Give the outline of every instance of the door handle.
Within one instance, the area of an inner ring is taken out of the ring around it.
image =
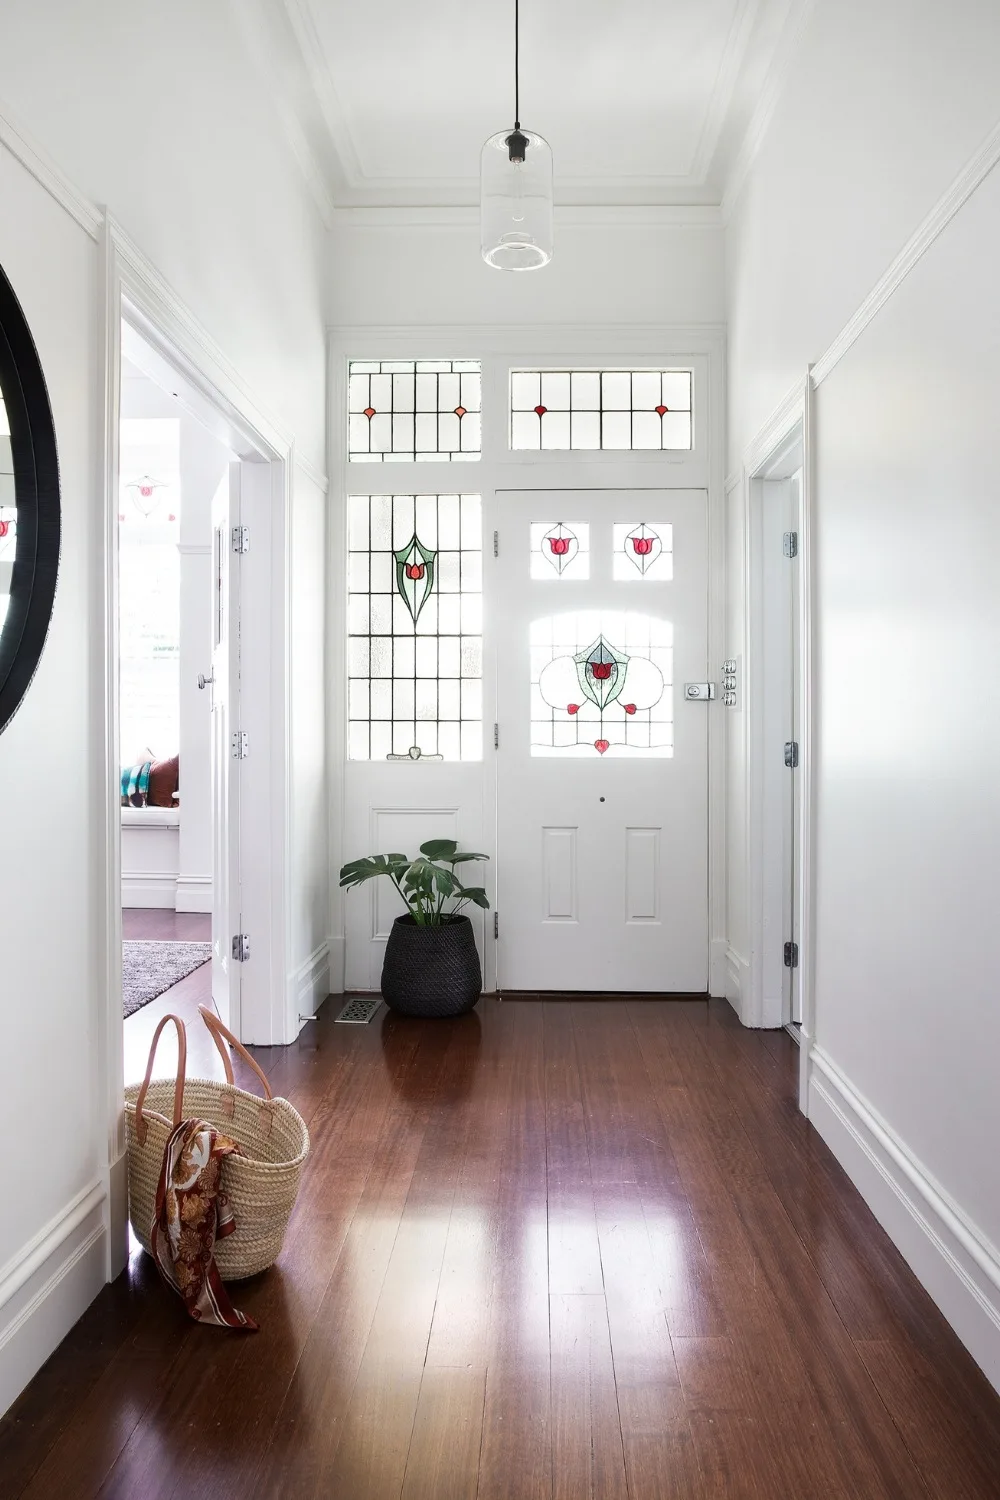
[[[197,680],[198,689],[203,690],[215,681],[214,672],[207,675],[203,674],[199,674]]]
[[[692,701],[707,701],[716,699],[716,684],[712,682],[697,682],[695,683],[685,683],[684,688],[684,699]]]

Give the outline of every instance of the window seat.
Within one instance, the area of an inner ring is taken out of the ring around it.
[[[180,807],[150,807],[137,807],[122,806],[121,810],[121,826],[151,829],[156,828],[166,828],[175,829],[180,827]]]

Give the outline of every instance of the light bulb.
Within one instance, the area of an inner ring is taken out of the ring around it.
[[[517,224],[523,224],[525,217],[524,190],[523,162],[515,160],[512,164],[513,170],[513,186],[511,216],[513,222]]]

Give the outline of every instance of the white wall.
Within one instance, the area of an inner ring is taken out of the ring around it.
[[[379,325],[383,326],[636,323],[640,325],[721,323],[724,314],[723,237],[717,209],[692,209],[622,210],[612,214],[581,210],[556,211],[555,250],[551,264],[539,272],[515,275],[496,271],[481,261],[478,218],[461,210],[450,211],[451,223],[415,222],[415,217],[371,210],[341,213],[334,228],[330,319],[335,326]]]
[[[54,407],[63,494],[63,556],[52,628],[39,672],[17,716],[0,738],[0,781],[18,793],[5,799],[0,839],[0,904],[6,924],[0,971],[5,1055],[16,1060],[0,1096],[0,1131],[13,1140],[29,1117],[35,1123],[30,1153],[5,1152],[0,1179],[0,1409],[4,1408],[97,1290],[107,1266],[108,1141],[100,1067],[104,998],[100,967],[103,937],[101,769],[102,719],[100,454],[101,270],[99,245],[5,146],[0,149],[0,262],[11,279],[35,336]],[[0,54],[0,101],[87,199],[106,205],[225,353],[259,406],[273,412],[317,471],[325,459],[324,280],[325,233],[225,4],[180,0],[170,7],[99,0],[89,6],[6,0]],[[292,608],[294,679],[308,699],[293,698],[293,775],[307,770],[291,836],[295,943],[288,959],[293,970],[324,943],[326,822],[314,816],[325,750],[313,699],[314,681],[322,686],[323,638],[308,609]],[[310,601],[323,592],[322,493],[295,468],[291,505],[296,583]]]
[[[1000,1053],[991,928],[1000,892],[1000,807],[995,764],[1000,721],[991,681],[1000,628],[996,578],[1000,315],[996,291],[996,253],[1000,238],[1000,174],[994,169],[948,222],[830,371],[825,370],[815,395],[816,692],[819,712],[816,776],[815,1015],[808,1112],[982,1366],[1000,1388],[1000,1178],[995,1147],[1000,1129],[996,1060]],[[818,0],[798,57],[729,227],[732,468],[766,416],[832,341],[997,122],[1000,9],[985,0],[961,0],[947,10],[911,0]],[[737,633],[744,612],[739,557],[732,558],[729,610]],[[731,848],[736,852],[742,808],[738,783],[730,810]],[[738,901],[731,941],[740,942]]]

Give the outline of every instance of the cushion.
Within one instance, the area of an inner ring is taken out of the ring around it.
[[[176,794],[179,788],[179,756],[175,755],[169,759],[154,761],[150,767],[148,788],[147,805],[155,807],[173,807],[177,805]]]

